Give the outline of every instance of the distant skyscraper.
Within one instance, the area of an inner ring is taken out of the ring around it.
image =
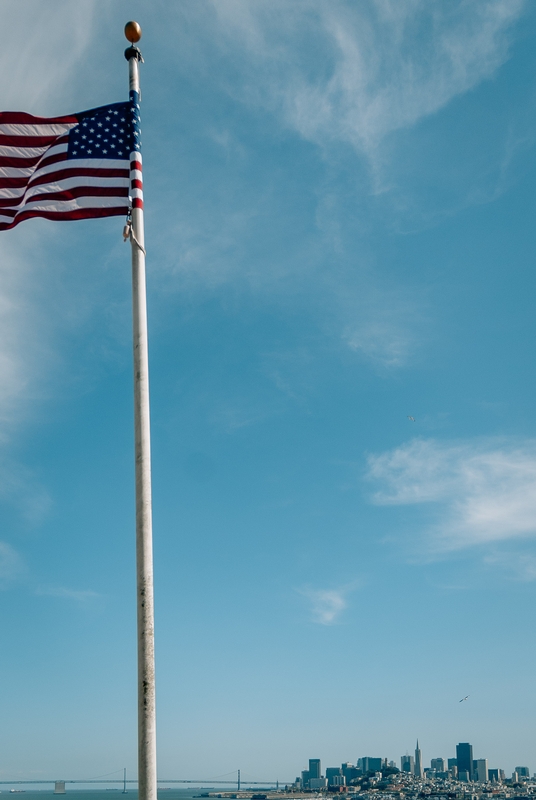
[[[328,786],[343,785],[339,784],[331,780],[335,777],[341,777],[343,774],[341,768],[337,767],[338,768],[333,767],[331,768],[326,768],[325,775],[328,781]]]
[[[520,778],[530,778],[530,772],[528,767],[524,766],[517,766],[516,765],[515,770]]]
[[[363,757],[361,760],[363,773],[370,772],[377,772],[381,771],[384,765],[384,759],[380,758],[367,757]]]
[[[342,773],[346,780],[346,784],[349,785],[351,781],[359,777],[361,773],[361,769],[359,769],[350,763],[348,762],[344,762],[341,767]]]
[[[301,776],[302,788],[305,788],[304,789],[309,787],[309,770],[305,770],[301,772]]]
[[[309,759],[309,781],[316,779],[321,779],[321,759]]]
[[[437,772],[445,772],[446,770],[445,760],[442,758],[436,758],[431,760],[431,769],[436,771]]]
[[[341,766],[341,771],[346,779],[346,783],[348,784],[356,778],[358,778],[362,771],[356,767],[348,761],[345,761]]]
[[[474,763],[476,773],[474,777],[477,781],[482,783],[488,781],[488,764],[487,759],[477,759]]]
[[[412,774],[414,773],[414,757],[407,754],[401,757],[401,771]]]
[[[468,780],[473,780],[473,747],[468,743],[459,743],[456,747],[456,758],[459,777],[463,771],[468,773]]]
[[[423,771],[421,751],[419,747],[418,739],[417,741],[415,752],[414,775],[419,778],[423,778]]]

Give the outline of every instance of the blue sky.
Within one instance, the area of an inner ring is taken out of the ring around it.
[[[536,559],[536,337],[534,260],[536,11],[522,0],[451,1],[189,0],[178,3],[99,0],[0,2],[3,24],[1,107],[52,117],[126,98],[123,24],[135,17],[143,27],[142,109],[151,358],[159,751],[160,777],[212,777],[240,767],[249,778],[292,780],[313,756],[327,766],[371,754],[397,759],[420,739],[424,759],[453,756],[456,742],[468,740],[491,767],[536,766],[533,741]],[[129,250],[121,239],[122,219],[64,224],[32,219],[0,238],[0,574],[2,613],[1,778],[91,777],[124,767],[135,774],[135,618]]]

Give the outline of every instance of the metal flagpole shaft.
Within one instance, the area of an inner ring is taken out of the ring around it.
[[[144,236],[143,203],[141,197],[141,158],[138,149],[131,154],[132,226],[131,230],[133,305],[134,401],[135,444],[136,520],[137,597],[138,681],[138,772],[139,800],[157,800],[156,743],[153,574],[151,484],[148,347]],[[137,23],[129,22],[125,27],[125,34],[132,45],[124,52],[129,65],[130,97],[135,106],[140,105],[139,70],[141,54],[135,44],[141,37],[141,29]],[[134,108],[136,118],[139,111]]]

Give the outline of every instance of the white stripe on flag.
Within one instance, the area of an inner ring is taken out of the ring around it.
[[[29,189],[26,196],[28,198],[42,194],[65,191],[77,187],[95,186],[105,188],[111,188],[115,187],[122,188],[128,188],[129,184],[128,178],[118,178],[116,177],[110,178],[87,176],[75,176],[73,177],[64,179],[59,181],[46,184],[40,184]]]
[[[128,208],[129,204],[129,197],[107,197],[82,197],[67,201],[36,201],[25,204],[21,209],[22,213],[29,210],[36,211],[34,210],[62,213],[87,208],[107,208],[114,207],[123,208]],[[9,221],[13,221],[10,216]]]
[[[0,178],[12,178],[29,177],[34,173],[35,169],[34,167],[0,167]]]
[[[29,176],[38,177],[62,169],[116,169],[129,170],[129,164],[126,160],[116,159],[66,159],[66,160],[47,165],[37,169],[34,167],[0,167],[0,178],[23,177]],[[52,147],[47,155],[53,155],[67,151],[67,144]],[[136,172],[137,176],[139,175],[141,180],[141,173]]]
[[[38,124],[10,123],[12,124],[0,124],[0,135],[21,136],[59,136],[67,132],[78,124],[76,121],[72,123]]]
[[[15,188],[16,189],[6,188],[0,189],[0,198],[23,198],[26,192],[26,198],[30,198],[37,195],[68,190],[72,188],[90,186],[94,186],[106,188],[111,188],[116,187],[129,189],[129,178],[92,176],[73,176],[54,182],[38,184],[27,189],[27,187]]]
[[[39,147],[24,147],[4,146],[0,146],[0,156],[9,157],[30,158],[42,155],[48,148],[48,146]]]
[[[27,172],[19,168],[0,168],[0,177],[21,177],[25,175],[31,175],[32,179],[37,178],[56,171],[66,169],[117,169],[128,170],[128,161],[117,159],[71,159],[73,158],[47,165],[38,169],[32,167],[28,168],[24,168]],[[11,169],[11,174],[6,171]]]

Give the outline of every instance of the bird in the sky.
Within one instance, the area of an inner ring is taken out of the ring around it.
[[[408,414],[408,420],[413,421],[411,422],[415,422],[415,418],[413,416],[409,416]]]
[[[460,703],[465,701],[471,696],[469,695],[466,696],[459,701]]]

